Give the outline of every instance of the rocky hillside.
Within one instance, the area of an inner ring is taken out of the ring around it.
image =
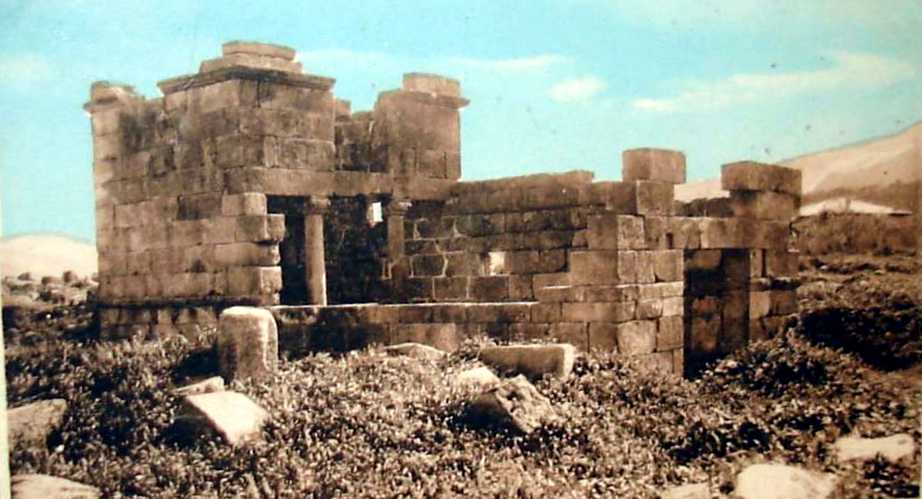
[[[23,273],[30,273],[34,276],[60,276],[68,270],[82,277],[89,277],[97,271],[97,258],[95,244],[61,235],[51,234],[30,234],[0,239],[0,276],[15,277]]]

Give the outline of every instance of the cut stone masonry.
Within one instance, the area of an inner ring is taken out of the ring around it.
[[[645,148],[623,152],[623,182],[594,182],[592,172],[579,171],[471,182],[461,180],[459,109],[467,105],[456,80],[420,73],[405,74],[401,88],[380,93],[373,110],[353,113],[348,102],[333,97],[333,79],[304,74],[292,48],[233,41],[223,46],[223,57],[203,62],[198,73],[159,82],[163,98],[144,99],[127,86],[96,82],[86,107],[92,120],[102,327],[111,336],[192,334],[215,325],[219,312],[234,305],[266,306],[277,319],[281,349],[356,348],[372,343],[421,342],[451,351],[467,337],[488,336],[503,341],[557,338],[585,350],[613,351],[639,358],[652,367],[674,373],[776,333],[796,309],[797,255],[791,248],[790,221],[800,202],[800,172],[746,161],[723,166],[721,178],[731,197],[683,203],[674,200],[674,186],[687,180],[682,152]]]

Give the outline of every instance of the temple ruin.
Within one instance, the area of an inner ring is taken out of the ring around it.
[[[215,325],[220,311],[234,304],[267,307],[276,319],[283,350],[348,349],[413,340],[451,351],[468,337],[487,336],[502,341],[556,338],[585,350],[614,350],[671,373],[776,333],[796,310],[797,254],[792,250],[791,221],[800,203],[800,171],[746,161],[723,166],[721,180],[730,197],[683,203],[673,200],[674,185],[686,182],[684,154],[655,148],[624,151],[622,182],[594,182],[592,172],[582,171],[462,182],[459,110],[468,104],[456,80],[428,74],[406,73],[401,88],[380,93],[372,111],[351,112],[349,103],[333,97],[333,79],[303,73],[292,48],[234,41],[223,45],[222,57],[202,62],[198,73],[159,82],[163,98],[145,99],[126,86],[97,81],[85,108],[92,118],[101,327],[111,337],[187,335]]]

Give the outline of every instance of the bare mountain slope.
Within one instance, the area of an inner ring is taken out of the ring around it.
[[[97,256],[95,244],[56,234],[30,234],[0,239],[0,273],[4,276],[16,276],[24,272],[30,272],[36,278],[48,275],[59,276],[66,270],[72,270],[81,276],[88,276],[97,271]]]

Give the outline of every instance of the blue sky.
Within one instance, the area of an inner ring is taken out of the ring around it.
[[[922,20],[922,1],[804,0],[594,0],[470,1],[258,2],[169,0],[118,2],[67,0],[0,0],[0,196],[3,236],[34,232],[57,232],[92,241],[94,231],[90,128],[82,108],[93,80],[125,81],[150,98],[159,96],[156,81],[197,71],[199,61],[219,56],[221,42],[237,39],[271,42],[295,47],[307,72],[336,78],[335,95],[353,102],[353,111],[372,107],[377,92],[399,86],[403,72],[428,71],[459,78],[471,105],[462,112],[462,154],[465,180],[586,168],[602,179],[619,179],[621,150],[650,145],[684,150],[690,179],[715,177],[722,163],[743,159],[774,161],[897,131],[922,119],[922,55],[918,35]]]

